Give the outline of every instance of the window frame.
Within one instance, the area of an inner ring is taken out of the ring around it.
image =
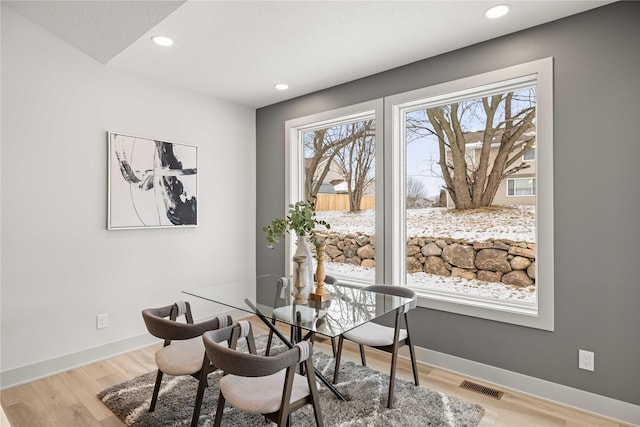
[[[471,95],[481,97],[484,93],[490,93],[503,86],[506,80],[516,85],[519,79],[525,84],[534,78],[536,89],[536,125],[537,140],[545,143],[536,143],[536,172],[541,164],[544,169],[544,174],[536,173],[537,184],[536,193],[536,271],[537,303],[535,309],[522,304],[420,289],[414,289],[418,296],[418,306],[551,331],[554,331],[554,275],[553,180],[553,57],[543,59],[395,95],[385,98],[385,138],[392,151],[385,159],[389,184],[392,189],[389,198],[392,207],[387,206],[387,225],[390,230],[385,250],[391,251],[391,264],[385,279],[393,284],[405,284],[406,273],[405,184],[404,168],[405,160],[404,128],[401,124],[403,112],[424,104],[426,99],[435,104],[466,99]]]

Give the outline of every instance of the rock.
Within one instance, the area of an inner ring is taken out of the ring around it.
[[[423,269],[422,263],[419,260],[414,257],[407,257],[406,260],[406,265],[407,273],[412,273],[421,272]]]
[[[527,269],[527,274],[531,279],[535,280],[536,276],[536,263],[534,262],[532,262],[530,266]]]
[[[494,243],[494,247],[498,249],[506,250],[507,252],[510,248],[510,245],[507,244],[501,241],[495,241]]]
[[[447,245],[447,243],[443,240],[439,239],[435,241],[436,245],[437,245],[441,248],[445,248]]]
[[[459,244],[457,243],[453,243],[443,249],[442,258],[454,266],[462,268],[475,268],[474,260],[475,258],[475,252],[473,247]]]
[[[473,248],[476,250],[486,249],[493,248],[494,246],[493,242],[473,242]]]
[[[506,274],[502,277],[502,282],[508,284],[518,287],[524,287],[532,285],[534,281],[523,271],[519,270],[517,271],[513,271]]]
[[[363,261],[362,259],[361,265],[362,267],[371,268],[375,267],[376,263],[375,264],[375,260],[371,259],[364,259]]]
[[[475,279],[476,278],[476,274],[474,272],[456,267],[453,267],[451,271],[451,277],[458,277],[463,278],[469,280]]]
[[[427,256],[425,257],[432,256],[439,256],[442,254],[442,250],[439,246],[434,243],[429,243],[422,247],[421,251],[422,255]]]
[[[369,244],[368,244],[357,249],[357,256],[361,259],[374,259],[375,257],[375,249]]]
[[[504,273],[511,271],[512,269],[507,259],[508,255],[506,251],[498,249],[482,249],[477,254],[475,261],[475,266],[480,270],[498,271]]]
[[[530,249],[522,248],[516,246],[512,246],[509,250],[509,253],[513,255],[527,257],[531,259],[535,259],[535,251]]]
[[[442,258],[434,256],[429,256],[426,260],[424,266],[424,271],[429,274],[433,274],[443,276],[450,276],[450,272],[445,266],[445,264]]]
[[[409,246],[407,246],[406,252],[406,256],[411,257],[409,256],[413,256],[421,252],[421,250],[419,246],[411,245]]]
[[[348,258],[345,261],[345,263],[351,264],[356,266],[360,266],[361,264],[361,259],[356,256]]]
[[[345,263],[346,258],[345,257],[342,253],[340,255],[333,259],[332,258],[332,262],[341,263]]]
[[[531,264],[532,262],[527,258],[519,256],[515,256],[510,262],[511,268],[514,270],[524,270],[528,268]]]
[[[341,255],[342,255],[342,251],[337,247],[333,245],[327,245],[325,248],[325,252],[332,260]]]
[[[358,249],[357,245],[346,245],[345,243],[345,246],[343,250],[343,252],[346,258],[351,258],[356,256],[357,254],[357,249]]]
[[[366,235],[362,235],[360,236],[359,236],[355,239],[356,243],[360,246],[363,246],[369,243],[369,239]]]
[[[496,283],[500,283],[503,275],[503,273],[498,271],[498,272],[484,270],[480,270],[477,274],[477,279],[482,281]]]

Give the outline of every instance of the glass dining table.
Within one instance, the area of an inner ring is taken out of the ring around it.
[[[325,289],[332,295],[328,301],[320,302],[310,299],[305,304],[295,304],[290,290],[293,286],[288,286],[290,279],[271,274],[268,274],[246,279],[225,281],[198,288],[183,290],[183,293],[257,316],[287,347],[292,347],[295,341],[309,339],[318,333],[332,339],[352,329],[397,310],[403,310],[406,306],[415,307],[415,299],[401,297],[368,291],[355,287],[337,284],[325,284]],[[316,376],[340,399],[347,400],[333,385],[329,380],[316,370]],[[285,337],[276,326],[277,321],[293,327],[289,338]]]

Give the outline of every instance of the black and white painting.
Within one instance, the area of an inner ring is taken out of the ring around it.
[[[197,226],[197,147],[158,140],[109,132],[108,136],[109,156],[108,172],[109,186],[108,229],[156,228],[163,227],[190,227]]]

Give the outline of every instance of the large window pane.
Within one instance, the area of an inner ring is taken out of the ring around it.
[[[552,62],[549,58],[393,96],[385,100],[394,127],[385,135],[392,140],[392,216],[400,220],[391,222],[394,254],[391,277],[393,281],[405,284],[418,292],[421,306],[553,330],[553,293],[552,100]],[[538,176],[541,166],[545,172]]]
[[[376,198],[377,186],[376,111],[371,108],[380,108],[382,103],[366,103],[361,111],[357,107],[329,112],[288,122],[292,153],[290,202],[302,199],[314,201],[316,209],[316,218],[327,222],[331,226],[329,230],[318,230],[317,237],[326,244],[324,262],[326,274],[338,277],[343,282],[367,284],[376,282],[378,256],[376,249]]]

